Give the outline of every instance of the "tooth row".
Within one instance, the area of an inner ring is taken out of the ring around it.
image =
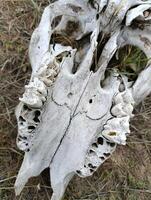
[[[88,152],[86,156],[85,163],[83,167],[75,172],[81,177],[91,176],[97,169],[97,168],[109,158],[115,149],[116,148],[116,144],[108,141],[104,138],[102,136],[98,136],[92,144],[91,147]]]
[[[18,120],[18,135],[17,144],[19,148],[20,149],[24,151],[29,151],[32,145],[32,139],[35,134],[35,130],[38,125],[40,122],[40,117],[42,108],[47,99],[47,89],[52,85],[55,80],[55,78],[57,75],[57,70],[53,69],[49,69],[49,66],[44,66],[39,71],[35,77],[32,77],[32,79],[29,83],[29,84],[25,86],[25,92],[20,100],[21,101],[23,106],[21,112],[20,111],[20,116]],[[23,108],[26,106],[26,109]],[[39,113],[38,115],[37,117],[37,113]]]
[[[25,86],[25,93],[24,93],[22,98],[19,99],[21,102],[29,106],[29,107],[36,108],[41,108],[45,101],[46,101],[47,93],[47,89],[45,84],[40,80],[36,77],[32,79],[34,80],[30,82],[29,85]]]
[[[114,104],[111,110],[111,113],[114,117],[107,121],[107,123],[104,127],[104,129],[102,132],[102,136],[106,138],[108,140],[115,143],[125,145],[126,143],[126,137],[130,132],[129,124],[131,116],[132,117],[133,117],[133,113],[132,115],[134,105],[134,101],[132,97],[131,92],[128,90],[123,91],[125,92],[121,92],[117,94],[114,98]]]
[[[91,176],[103,162],[107,159],[108,159],[115,149],[117,144],[120,144],[125,145],[126,143],[126,137],[130,132],[129,123],[130,119],[133,115],[132,113],[133,111],[134,101],[132,97],[131,93],[127,88],[124,92],[120,92],[114,97],[113,102],[113,106],[111,110],[112,118],[108,120],[106,124],[105,124],[102,132],[98,134],[97,138],[95,140],[91,145],[86,156],[84,166],[80,169],[76,171],[77,174],[82,177]]]
[[[40,122],[41,118],[41,115],[43,106],[47,99],[48,92],[48,88],[53,85],[54,82],[59,72],[59,67],[60,63],[57,60],[57,56],[51,55],[51,60],[50,58],[49,64],[41,66],[39,70],[32,77],[28,85],[25,86],[25,91],[22,98],[20,98],[21,103],[20,104],[19,114],[17,118],[18,118],[18,133],[17,144],[20,150],[25,151],[30,151],[30,149],[33,144],[33,138],[35,134],[36,128]],[[55,54],[57,53],[52,52]]]

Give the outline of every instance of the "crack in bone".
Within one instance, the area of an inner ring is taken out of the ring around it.
[[[92,175],[105,160],[115,151],[117,144],[125,144],[127,135],[130,134],[129,123],[134,107],[148,95],[151,91],[151,81],[150,77],[151,71],[150,60],[145,68],[140,74],[135,82],[129,82],[127,77],[122,75],[113,69],[108,74],[108,64],[118,49],[128,44],[139,47],[145,54],[149,60],[151,56],[151,39],[150,13],[151,1],[136,0],[132,1],[128,0],[97,0],[90,5],[87,1],[77,0],[57,0],[45,9],[38,27],[34,32],[31,39],[29,50],[29,55],[32,68],[31,78],[28,84],[17,108],[16,113],[18,124],[18,137],[17,142],[20,149],[26,152],[23,163],[19,172],[15,185],[16,194],[19,194],[30,177],[36,176],[48,166],[50,169],[51,183],[53,191],[52,200],[60,200],[69,182],[75,173],[82,177],[88,176]],[[97,50],[99,51],[97,59],[95,55]]]
[[[76,171],[79,176],[83,177],[87,176],[91,176],[106,159],[111,156],[111,155],[115,149],[116,145],[117,144],[121,144],[125,145],[126,143],[126,137],[130,132],[129,125],[130,117],[133,117],[132,113],[133,109],[134,101],[131,94],[127,89],[124,90],[126,91],[120,92],[114,96],[113,101],[111,112],[112,117],[108,120],[101,131],[100,130],[101,134],[98,135],[92,143],[88,150],[85,161],[84,166],[84,167]],[[97,143],[98,138],[99,138],[103,139],[102,140],[100,145],[98,141]],[[129,110],[124,108],[128,106],[129,107],[130,105],[131,109]],[[120,106],[122,103],[122,109]],[[108,145],[108,143],[113,145]],[[126,82],[125,85],[126,87]]]
[[[59,72],[59,66],[57,62],[58,55],[64,55],[61,53],[63,53],[68,50],[70,50],[70,48],[64,48],[63,46],[61,50],[59,50],[59,44],[56,48],[58,47],[58,53],[57,55],[55,51],[52,51],[51,58],[51,60],[48,65],[43,65],[34,75],[27,86],[25,86],[25,91],[22,98],[20,98],[21,103],[18,107],[18,118],[18,135],[17,144],[20,150],[26,151],[28,152],[33,144],[34,133],[35,134],[36,133],[36,129],[40,122],[41,121],[37,118],[35,119],[39,122],[38,123],[34,121],[35,118],[32,113],[34,112],[35,114],[36,110],[40,110],[42,114],[42,110],[45,103],[47,99],[48,94],[48,90],[53,84]],[[27,116],[28,115],[25,120],[24,113],[25,112]],[[25,105],[27,107],[26,111],[25,111],[24,110]],[[63,56],[62,59],[63,61]]]

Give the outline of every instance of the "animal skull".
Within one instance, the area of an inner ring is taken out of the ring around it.
[[[75,173],[82,177],[90,176],[115,150],[117,144],[126,145],[126,136],[130,133],[129,124],[134,107],[146,97],[151,91],[151,68],[149,59],[151,55],[151,28],[150,24],[151,16],[151,0],[95,0],[91,1],[73,0],[58,0],[51,4],[45,9],[40,23],[34,32],[31,39],[29,50],[29,55],[32,68],[31,78],[29,84],[25,87],[25,91],[16,110],[16,114],[18,122],[18,134],[17,143],[19,148],[25,152],[25,156],[15,184],[16,194],[19,194],[30,177],[39,175],[45,168],[49,167],[53,192],[52,200],[59,200],[61,199],[68,184]],[[105,74],[108,70],[108,64],[118,49],[128,44],[139,47],[145,53],[148,60],[147,66],[139,75],[136,81],[129,82],[128,77],[123,75],[113,68],[107,76]],[[97,52],[101,52],[96,56]]]

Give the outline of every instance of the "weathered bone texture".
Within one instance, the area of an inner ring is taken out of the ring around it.
[[[25,92],[22,97],[16,111],[18,123],[18,134],[17,143],[19,148],[25,152],[25,156],[15,184],[16,194],[19,194],[30,177],[39,175],[45,168],[49,167],[53,192],[52,200],[59,200],[61,199],[68,184],[75,173],[82,177],[90,176],[114,151],[117,144],[126,145],[126,136],[130,133],[129,124],[132,113],[135,105],[142,101],[151,91],[151,68],[150,64],[151,48],[151,28],[150,24],[151,16],[151,0],[96,0],[92,1],[74,0],[58,0],[50,5],[45,9],[40,23],[38,27],[34,32],[31,39],[29,51],[30,60],[32,67],[32,75],[29,83],[25,88]],[[114,68],[108,70],[108,65],[111,59],[120,48],[129,44],[140,48],[145,54],[148,59],[148,63],[144,70],[140,73],[136,81],[130,83],[127,77],[123,75]]]

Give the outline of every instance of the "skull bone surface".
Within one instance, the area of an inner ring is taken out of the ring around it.
[[[130,133],[129,123],[135,105],[142,101],[151,91],[151,80],[150,76],[151,72],[150,62],[151,50],[151,28],[150,24],[151,16],[151,0],[96,0],[92,1],[74,0],[58,0],[46,7],[43,14],[39,25],[33,33],[30,44],[29,51],[29,55],[32,68],[31,78],[28,85],[25,86],[25,91],[16,110],[16,115],[18,122],[18,131],[17,146],[26,153],[15,184],[16,194],[19,194],[30,177],[39,175],[46,168],[50,168],[51,183],[53,191],[52,200],[59,200],[61,199],[68,184],[74,174],[84,177],[92,175],[97,169],[113,152],[118,144],[126,145],[126,136]],[[148,59],[147,66],[139,75],[136,81],[129,81],[128,77],[120,73],[117,69],[108,67],[109,63],[118,50],[125,45],[131,45],[136,46],[143,51]]]

